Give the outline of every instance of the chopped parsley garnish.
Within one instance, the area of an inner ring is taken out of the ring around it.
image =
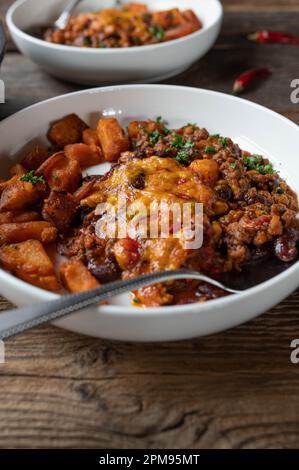
[[[178,148],[178,152],[175,157],[175,160],[182,164],[188,164],[191,156],[190,151],[192,149],[195,147],[195,143],[191,141],[187,141],[187,142],[181,144],[180,148]],[[177,143],[181,142],[180,141],[180,138],[179,140]]]
[[[164,39],[165,35],[165,30],[161,27],[155,25],[151,25],[153,26],[150,26],[149,31],[158,41],[162,41]]]
[[[26,182],[30,182],[34,185],[38,183],[43,183],[44,181],[44,177],[42,176],[36,176],[34,170],[31,170],[26,174],[21,177],[20,180]]]
[[[191,141],[187,141],[184,145],[184,148],[190,149],[195,147],[195,143]]]
[[[162,120],[162,116],[158,116],[155,121],[157,124],[161,124],[163,119]]]
[[[275,173],[275,171],[272,165],[273,164],[268,164],[263,166],[262,167],[262,168],[260,172],[262,172],[262,174],[271,174]]]
[[[254,170],[264,175],[269,174],[273,174],[277,172],[274,169],[272,164],[263,164],[263,157],[260,155],[250,155],[252,156],[248,156],[244,157],[244,162],[248,170]]]
[[[188,151],[184,150],[180,150],[177,154],[175,158],[179,163],[184,164],[188,163],[189,161],[189,156],[190,158]]]
[[[209,136],[211,137],[209,138],[215,138],[219,139],[220,138],[220,134],[213,134]]]
[[[238,163],[234,162],[230,164],[230,166],[232,169],[236,169],[237,165],[237,164]]]
[[[244,157],[244,162],[248,170],[256,170],[257,166],[262,162],[262,156],[258,155],[250,155],[252,156],[248,156]]]
[[[280,195],[283,194],[284,194],[284,190],[282,188],[278,187],[275,189],[275,192]]]
[[[225,137],[219,137],[219,140],[223,148],[226,148],[228,144],[228,139]]]
[[[161,136],[160,132],[157,129],[153,131],[150,135],[150,141],[151,145],[155,145],[157,143]]]
[[[101,48],[107,48],[107,46],[104,42],[100,42],[102,43],[99,43],[98,47]]]
[[[172,142],[171,145],[176,148],[182,148],[184,145],[184,140],[182,135],[175,133],[173,137],[174,137]]]
[[[205,153],[208,154],[214,154],[218,151],[217,150],[214,146],[207,146],[204,150]]]
[[[142,302],[136,297],[133,298],[133,303],[138,304],[139,304]]]

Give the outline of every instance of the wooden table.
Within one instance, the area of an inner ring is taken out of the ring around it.
[[[299,367],[290,363],[290,341],[299,336],[298,310],[299,306],[299,290],[275,308],[250,323],[218,335],[179,343],[146,345],[127,344],[84,337],[49,326],[39,328],[8,341],[6,345],[6,364],[0,366],[0,447],[135,448],[242,448],[299,447]],[[268,65],[273,72],[272,77],[261,86],[247,93],[246,98],[270,107],[299,123],[299,106],[290,102],[290,81],[298,76],[298,48],[294,46],[256,46],[243,39],[246,33],[265,27],[298,32],[299,7],[298,0],[225,0],[225,18],[222,33],[213,50],[190,70],[166,82],[229,92],[235,75],[247,68]],[[6,85],[6,105],[0,105],[0,118],[6,117],[19,109],[49,97],[79,89],[77,86],[61,82],[48,76],[26,58],[22,57],[10,44],[1,72]],[[3,14],[11,0],[2,0],[0,8]],[[1,299],[1,309],[10,307],[5,299]]]

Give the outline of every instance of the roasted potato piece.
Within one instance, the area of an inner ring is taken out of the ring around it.
[[[79,187],[81,180],[82,176],[80,167],[79,163],[75,160],[67,158],[63,152],[58,152],[45,161],[39,168],[36,172],[36,175],[43,175],[51,189],[59,191],[64,191],[72,193]]]
[[[77,201],[79,202],[84,199],[88,197],[92,191],[94,186],[97,181],[97,177],[95,177],[90,180],[85,182],[84,182],[82,186],[76,191],[74,195]]]
[[[202,181],[206,184],[210,186],[214,186],[216,182],[219,178],[219,166],[217,162],[213,160],[203,159],[201,160],[195,160],[191,163],[190,168],[191,168],[193,172],[197,173]]]
[[[0,224],[7,224],[15,222],[25,222],[36,221],[40,219],[40,217],[38,213],[34,211],[29,211],[27,212],[18,212],[20,213],[14,212],[6,212],[0,213]]]
[[[35,170],[39,168],[44,162],[46,160],[49,158],[49,154],[47,149],[41,145],[37,145],[29,152],[27,154],[22,161],[22,165],[28,170]]]
[[[8,243],[17,243],[32,239],[38,240],[45,244],[54,242],[57,236],[57,229],[53,225],[48,222],[42,221],[34,221],[30,222],[20,222],[4,224],[0,225],[0,245]]]
[[[201,28],[202,27],[202,23],[201,22],[195,13],[190,9],[183,11],[183,15],[186,20],[194,25],[194,29],[197,30]]]
[[[139,248],[139,244],[136,240],[129,238],[125,238],[119,240],[114,244],[113,249],[114,254],[117,262],[122,270],[127,270],[131,269],[136,265],[140,258]]]
[[[163,28],[163,29],[167,29],[172,26],[176,26],[183,23],[184,22],[184,18],[182,14],[178,8],[174,8],[172,9],[166,10],[153,12],[153,24],[154,24]]]
[[[104,157],[106,160],[111,162],[117,160],[122,152],[129,150],[129,140],[116,118],[107,118],[105,119],[100,119],[97,128],[97,132],[100,143],[103,151]]]
[[[97,146],[93,144],[94,145],[89,145],[82,143],[72,144],[65,147],[64,151],[66,156],[71,159],[77,161],[82,169],[99,164],[99,163],[103,162],[103,158],[101,149]]]
[[[82,141],[82,136],[83,130],[88,126],[75,114],[70,114],[61,119],[56,121],[52,123],[48,132],[47,136],[50,142],[60,148],[63,148],[67,145],[77,143]]]
[[[88,145],[94,145],[99,146],[100,144],[96,130],[89,128],[88,128],[83,131],[83,143],[87,144]]]
[[[45,191],[45,184],[41,182],[34,185],[33,183],[29,182],[22,181],[17,178],[17,181],[11,184],[4,189],[1,195],[0,202],[0,211],[19,211],[31,206],[38,202],[38,201]]]
[[[3,190],[10,186],[18,181],[19,181],[19,176],[14,176],[8,180],[2,181],[0,183],[0,195],[3,191]]]
[[[41,288],[53,291],[58,291],[60,287],[54,272],[54,265],[40,242],[36,240],[29,240],[24,242],[0,247],[0,262],[2,263],[3,267],[10,271],[23,280]]]
[[[26,174],[27,172],[25,168],[21,164],[17,163],[12,166],[9,171],[11,176],[22,176]]]
[[[73,293],[81,292],[100,287],[100,284],[96,278],[91,274],[87,268],[81,261],[77,260],[68,260],[70,261],[63,262],[60,267],[60,274],[61,280],[66,289]]]
[[[124,5],[123,6],[123,10],[137,14],[145,13],[149,11],[148,6],[145,4],[133,3],[129,3]]]
[[[164,37],[166,41],[177,39],[190,34],[196,31],[197,29],[192,22],[187,22],[176,26],[166,31]]]
[[[76,216],[77,211],[78,207],[78,203],[73,195],[69,193],[52,190],[48,199],[46,199],[43,207],[42,214],[43,218],[54,225],[60,232],[64,232],[70,227]]]
[[[165,127],[166,126],[162,123],[158,123],[155,121],[150,120],[146,121],[133,121],[129,123],[128,130],[128,134],[131,139],[133,139],[137,138],[143,128],[148,134],[150,134],[156,130],[160,132],[162,132]]]

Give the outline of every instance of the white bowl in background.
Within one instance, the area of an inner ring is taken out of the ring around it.
[[[125,127],[131,119],[155,118],[160,115],[168,121],[170,127],[180,126],[188,122],[196,122],[213,133],[229,136],[247,150],[269,157],[281,174],[295,190],[299,193],[299,162],[298,158],[299,136],[298,126],[280,115],[254,103],[228,95],[207,90],[161,85],[128,85],[87,90],[51,99],[32,106],[8,118],[0,123],[0,160],[1,176],[7,171],[24,145],[37,137],[45,140],[49,123],[69,113],[76,113],[89,124],[95,124],[100,116],[115,115]],[[299,261],[283,273],[239,295],[234,295],[209,301],[203,304],[197,304],[141,309],[130,306],[128,294],[114,299],[111,305],[91,308],[59,321],[57,325],[70,330],[93,336],[128,341],[159,341],[184,339],[214,333],[240,324],[267,310],[279,302],[299,286]],[[33,286],[0,269],[0,293],[19,306],[53,299],[57,295]],[[101,168],[94,167],[93,172],[102,174],[107,168],[108,164]]]
[[[4,29],[1,20],[0,21],[0,65],[4,57],[6,43],[6,39]]]
[[[9,8],[6,19],[8,27],[12,37],[20,51],[29,57],[49,73],[62,79],[82,84],[95,85],[130,82],[148,82],[159,81],[182,72],[203,56],[213,45],[220,31],[223,13],[221,3],[217,0],[142,0],[143,3],[147,3],[152,10],[158,10],[170,8],[176,6],[183,9],[191,8],[196,12],[203,23],[202,29],[188,36],[175,40],[159,44],[128,48],[110,49],[92,49],[53,44],[33,37],[24,32],[34,25],[48,24],[57,18],[69,0],[18,0]],[[95,11],[101,8],[110,7],[116,2],[112,0],[84,0],[78,10],[89,11]],[[129,0],[123,1],[128,4]]]

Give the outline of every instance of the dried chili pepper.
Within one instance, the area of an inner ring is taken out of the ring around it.
[[[251,82],[257,78],[263,78],[267,77],[270,73],[270,71],[266,68],[260,68],[258,69],[254,69],[246,71],[239,76],[235,81],[233,87],[233,93],[235,94],[239,94],[243,92]]]
[[[248,34],[248,39],[257,43],[263,44],[264,43],[273,43],[294,44],[299,44],[299,37],[294,35],[282,32],[278,32],[265,30],[261,30],[256,32],[249,35]]]

